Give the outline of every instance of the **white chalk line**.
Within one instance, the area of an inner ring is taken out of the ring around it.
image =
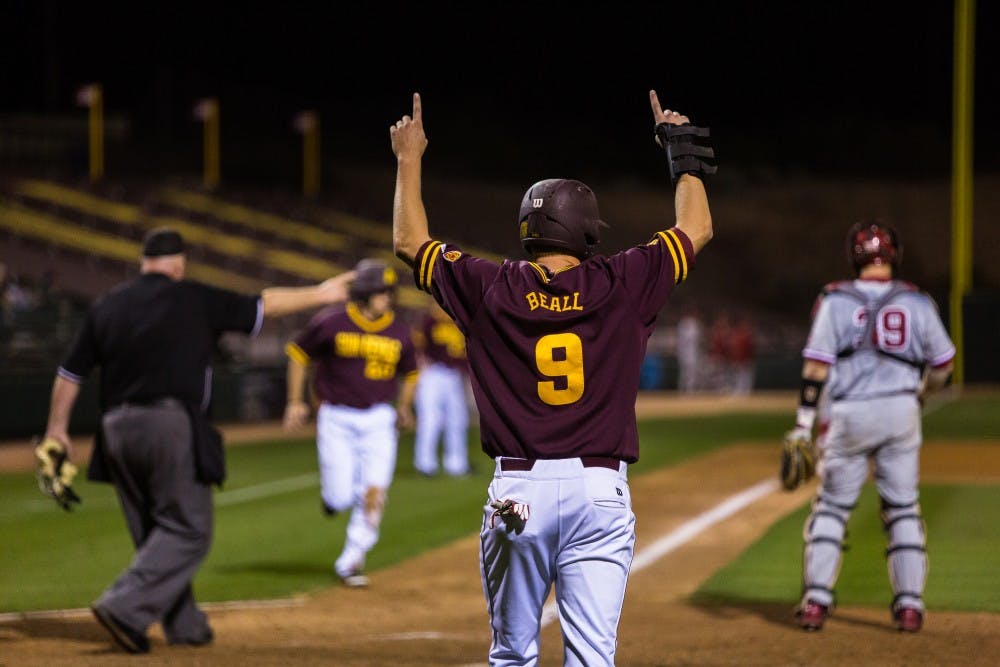
[[[199,603],[200,607],[209,611],[230,610],[245,610],[302,607],[306,602],[306,597],[301,596],[293,598],[262,600],[245,600]],[[88,617],[92,614],[89,608],[0,613],[0,623],[5,623],[26,620],[39,620],[68,619]]]
[[[314,472],[232,490],[216,492],[214,501],[216,507],[226,507],[317,486],[319,482],[318,473]],[[39,498],[23,501],[4,511],[0,511],[0,520],[10,518],[18,517],[26,513],[37,513],[54,511],[56,506],[53,500],[46,498]],[[114,497],[88,502],[83,509],[107,509],[118,505]]]
[[[767,479],[732,496],[713,508],[685,522],[641,551],[634,557],[629,574],[640,571],[691,540],[709,527],[726,519],[763,497],[778,490],[778,482],[774,479]],[[553,601],[545,605],[542,612],[541,626],[544,627],[558,619],[557,604]]]
[[[250,501],[317,486],[319,482],[318,473],[314,472],[293,477],[276,480],[238,489],[217,492],[215,496],[215,503],[216,507],[230,506]]]
[[[638,553],[634,558],[630,569],[631,573],[640,571],[691,540],[709,527],[730,517],[759,499],[777,490],[778,482],[773,479],[768,479],[746,489],[707,511],[685,522]],[[233,505],[308,487],[317,483],[317,474],[307,474],[216,494],[216,506]],[[292,607],[304,605],[304,598],[238,601],[203,604],[206,609],[254,609]],[[89,609],[67,609],[62,610],[4,613],[0,614],[0,623],[30,619],[50,619],[83,617],[90,614]],[[389,640],[442,639],[455,638],[451,634],[436,632],[412,632],[383,635],[378,638]],[[545,627],[559,618],[555,602],[550,602],[543,608],[541,626]]]

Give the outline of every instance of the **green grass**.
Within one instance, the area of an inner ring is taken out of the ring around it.
[[[987,395],[979,395],[966,397],[937,409],[931,408],[931,412],[924,420],[924,439],[1000,439],[1000,394],[991,393]]]
[[[928,528],[928,553],[930,568],[926,591],[926,602],[933,609],[966,610],[1000,612],[1000,596],[996,584],[996,573],[1000,567],[1000,534],[997,530],[997,513],[1000,506],[1000,486],[924,485],[921,491],[921,505]],[[717,572],[696,591],[694,599],[702,602],[741,605],[796,602],[800,596],[802,529],[809,508],[805,506],[780,521],[736,560]],[[859,503],[848,524],[847,548],[836,588],[838,605],[886,606],[892,599],[884,554],[886,539],[879,515],[879,500],[873,484],[865,487]]]
[[[342,547],[347,516],[327,519],[320,515],[315,447],[312,440],[294,439],[228,449],[229,481],[216,498],[216,529],[212,551],[195,581],[196,594],[203,601],[281,597],[320,589],[332,584],[332,563]],[[75,512],[64,513],[39,493],[31,473],[0,474],[0,611],[78,607],[90,604],[128,563],[133,551],[112,487],[79,481],[75,486],[85,502]],[[396,472],[378,546],[369,554],[369,571],[384,568],[459,538],[474,534],[479,528],[482,507],[493,464],[470,442],[471,459],[479,472],[467,478],[427,480],[413,472],[411,436],[401,438]],[[641,461],[629,470],[632,477],[686,460],[736,441],[759,441],[761,447],[774,447],[792,418],[792,405],[786,415],[733,414],[723,416],[651,420],[640,423]],[[926,437],[972,437],[996,430],[996,414],[1000,413],[1000,397],[962,401],[942,408],[926,419]],[[948,546],[953,539],[938,523],[959,526],[956,519],[936,519],[930,490],[923,503],[931,527],[932,569],[928,595],[934,594],[935,579],[950,558],[965,576],[962,584],[995,591],[974,578],[984,563],[998,564],[989,553],[976,555]],[[777,597],[790,601],[797,597],[799,547],[793,538],[791,545],[754,546],[766,551],[761,563],[749,567],[756,572],[778,569],[768,586],[777,587]],[[982,499],[978,507],[961,500],[978,489],[956,487],[943,504],[956,506],[955,515],[988,527],[1000,525],[1000,506],[995,495]],[[238,503],[241,490],[280,480],[299,482],[294,489]],[[797,540],[804,509],[789,524]]]

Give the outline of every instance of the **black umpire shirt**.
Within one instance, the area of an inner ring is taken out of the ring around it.
[[[218,335],[225,331],[239,331],[253,335],[259,330],[263,318],[262,305],[258,296],[247,296],[189,281],[174,281],[164,274],[148,273],[113,289],[92,306],[68,356],[57,372],[63,377],[79,384],[95,366],[101,366],[100,405],[104,411],[123,403],[149,403],[164,397],[175,398],[188,405],[207,405],[210,389],[210,361]]]

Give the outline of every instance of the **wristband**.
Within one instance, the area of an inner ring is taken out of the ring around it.
[[[803,377],[800,392],[800,404],[797,412],[796,421],[796,426],[811,430],[815,420],[819,398],[821,394],[824,382],[806,378]]]

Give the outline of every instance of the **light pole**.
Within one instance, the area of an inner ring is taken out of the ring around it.
[[[103,91],[100,83],[91,83],[77,90],[76,99],[77,105],[89,108],[88,119],[88,137],[89,177],[92,184],[101,180],[104,174],[103,105]]]
[[[293,126],[303,137],[303,158],[302,163],[303,185],[303,194],[308,197],[313,198],[317,196],[320,189],[320,121],[318,113],[314,110],[306,110],[297,114],[293,121]]]
[[[220,112],[218,98],[206,98],[198,101],[194,108],[194,117],[203,122],[203,186],[210,191],[216,189],[220,181]]]

